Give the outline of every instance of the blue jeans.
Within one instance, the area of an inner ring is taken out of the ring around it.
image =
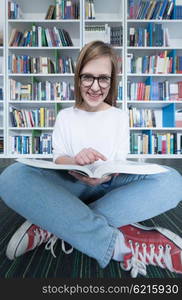
[[[182,177],[176,170],[169,168],[170,172],[152,175],[141,175],[121,174],[117,177],[113,177],[108,183],[104,183],[95,187],[89,186],[77,180],[65,171],[61,171],[35,168],[19,163],[14,163],[3,171],[0,177],[0,195],[7,205],[32,223],[33,223],[53,233],[59,238],[63,239],[75,248],[91,257],[95,258],[102,268],[106,267],[112,256],[118,231],[117,227],[145,220],[160,214],[176,206],[182,199]]]

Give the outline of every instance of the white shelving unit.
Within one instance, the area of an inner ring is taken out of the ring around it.
[[[15,100],[11,98],[10,80],[14,80],[24,85],[31,83],[36,80],[42,82],[50,81],[52,83],[61,82],[63,81],[73,86],[74,73],[55,73],[47,74],[39,73],[27,74],[9,72],[8,63],[8,57],[15,55],[26,55],[34,57],[45,56],[51,58],[54,63],[57,54],[61,57],[71,57],[75,62],[79,52],[87,40],[86,31],[87,26],[106,26],[111,28],[122,27],[122,44],[114,46],[120,59],[122,65],[122,69],[118,76],[118,83],[122,81],[122,100],[117,100],[117,106],[124,110],[128,110],[130,106],[140,109],[162,109],[170,105],[174,105],[175,110],[182,109],[182,101],[171,101],[157,99],[148,101],[141,101],[134,99],[129,99],[128,88],[128,81],[135,82],[144,82],[148,77],[157,82],[168,80],[169,82],[174,83],[181,81],[181,74],[174,74],[170,73],[162,74],[154,74],[128,73],[128,54],[132,54],[136,57],[141,56],[145,56],[156,55],[166,50],[168,52],[175,49],[177,55],[182,55],[182,31],[178,29],[182,26],[182,20],[141,20],[128,18],[128,6],[129,0],[115,0],[111,1],[97,0],[94,1],[94,7],[95,19],[88,19],[86,12],[87,0],[73,0],[80,3],[80,19],[71,19],[47,20],[45,18],[49,5],[55,5],[55,0],[34,0],[30,1],[16,0],[21,8],[23,18],[19,19],[8,19],[8,0],[2,0],[4,5],[3,10],[4,26],[3,31],[5,32],[4,45],[0,49],[0,56],[3,56],[4,64],[2,75],[0,73],[0,82],[4,87],[4,101],[0,101],[0,111],[3,111],[3,124],[0,123],[0,135],[4,134],[4,153],[0,155],[10,158],[22,156],[47,158],[51,158],[53,154],[21,154],[12,152],[12,136],[31,136],[39,132],[50,134],[52,133],[52,126],[44,127],[23,127],[19,128],[12,125],[10,114],[11,108],[22,109],[38,109],[42,107],[57,110],[59,105],[63,108],[74,104],[74,99],[54,100],[49,99],[45,100]],[[20,31],[30,30],[33,24],[47,28],[51,28],[55,27],[65,29],[70,35],[73,42],[73,46],[55,47],[30,47],[10,46],[9,42],[12,31],[15,28]],[[163,28],[167,28],[170,39],[170,45],[162,47],[136,46],[129,46],[128,42],[129,38],[129,32],[131,27],[138,28],[140,27],[145,28],[150,24],[162,24]],[[151,133],[182,132],[182,128],[169,127],[139,128],[131,127],[129,132],[145,132],[150,131]],[[128,158],[142,159],[153,158],[182,158],[182,154],[128,154]],[[97,35],[93,37],[96,39]]]
[[[78,54],[82,46],[82,27],[81,18],[77,19],[45,19],[46,14],[49,6],[55,4],[55,1],[51,0],[44,0],[29,2],[20,0],[16,2],[22,7],[23,19],[9,19],[7,22],[7,45],[9,45],[9,41],[11,33],[14,28],[21,31],[30,30],[33,24],[47,28],[51,28],[55,27],[59,29],[64,29],[69,33],[73,43],[73,46],[53,47],[48,46],[46,47],[25,47],[15,46],[17,47],[8,46],[7,50],[7,56],[16,55],[26,55],[36,57],[44,56],[45,57],[49,57],[55,64],[56,54],[60,57],[71,57],[75,63]],[[11,123],[9,112],[12,106],[18,109],[27,109],[31,110],[38,109],[42,107],[49,109],[55,109],[56,105],[62,104],[60,106],[65,107],[74,102],[73,99],[69,100],[54,100],[48,99],[44,101],[42,100],[35,100],[33,99],[25,101],[20,100],[12,101],[9,91],[8,94],[8,110],[7,117],[9,142],[8,143],[8,156],[11,157],[23,156],[49,158],[53,156],[50,154],[33,154],[35,153],[28,154],[12,153],[12,136],[26,135],[31,136],[33,132],[38,131],[43,133],[52,134],[52,127],[29,127],[23,128],[13,127]],[[28,74],[14,73],[9,73],[8,66],[6,71],[8,75],[7,81],[9,84],[10,78],[24,84],[30,83],[32,79],[43,82],[48,81],[52,83],[60,82],[64,81],[67,84],[73,85],[74,73],[51,73],[47,74],[39,73]],[[80,17],[82,10],[82,1],[78,0],[75,2],[80,2]]]
[[[116,0],[111,1],[107,1],[107,6],[106,3],[102,0],[100,0],[94,1],[94,5],[95,17],[94,19],[89,19],[88,15],[86,13],[86,6],[88,1],[84,0],[83,3],[83,44],[84,46],[87,41],[86,34],[86,26],[107,26],[110,28],[110,32],[114,29],[121,27],[122,29],[122,40],[120,44],[113,45],[113,47],[116,51],[119,59],[120,61],[119,65],[119,69],[121,70],[118,75],[118,86],[120,81],[122,88],[122,98],[123,100],[124,90],[124,86],[123,82],[124,82],[123,76],[124,72],[124,62],[123,58],[124,48],[124,13],[123,15],[124,9],[124,1]],[[117,99],[117,103],[118,107],[123,107],[123,101],[119,99]],[[97,32],[94,32],[94,36],[96,40],[100,35],[97,35]],[[102,40],[105,41],[104,37]]]
[[[135,19],[126,18],[125,29],[127,33],[126,49],[125,56],[127,60],[126,64],[129,65],[128,56],[141,57],[154,55],[158,55],[164,51],[168,53],[173,50],[175,50],[177,55],[182,56],[182,31],[177,29],[182,25],[182,20],[171,19],[169,20],[161,19],[163,20],[156,19],[151,20]],[[170,83],[175,83],[182,80],[180,79],[182,78],[181,74],[164,73],[160,74],[147,73],[143,74],[141,72],[135,73],[128,72],[128,67],[125,74],[125,97],[127,110],[130,107],[136,108],[138,110],[145,109],[160,110],[174,104],[175,110],[182,109],[182,101],[168,100],[162,100],[158,99],[146,101],[138,100],[129,97],[128,82],[137,83],[141,82],[145,83],[147,78],[152,78],[153,81],[158,82],[164,82],[166,79]],[[141,46],[130,46],[129,41],[131,28],[135,28],[135,32],[140,28],[147,28],[151,24],[161,24],[163,29],[168,32],[169,40],[169,46],[147,46],[149,45]],[[136,127],[138,128],[130,127],[130,135],[137,132],[141,135],[146,133],[150,131],[149,135],[150,134],[159,134],[163,135],[169,133],[181,132],[182,128],[176,128],[174,123],[174,127]],[[144,158],[142,159],[151,158],[181,158],[182,156],[181,154],[160,154],[151,152],[150,154],[140,154],[140,142],[138,145],[138,149],[134,150],[138,153],[128,155],[129,158]],[[125,15],[128,16],[128,6],[125,6]],[[179,0],[177,3],[182,5],[182,1]],[[130,1],[126,0],[126,4],[129,5]],[[172,110],[171,115],[174,114]]]

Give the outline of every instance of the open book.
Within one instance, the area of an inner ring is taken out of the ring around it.
[[[15,160],[17,161],[27,165],[34,167],[50,169],[61,170],[73,170],[91,178],[101,178],[108,175],[115,173],[139,174],[154,174],[159,173],[166,172],[168,171],[165,167],[159,166],[161,165],[150,163],[142,163],[131,161],[125,160],[127,161],[119,161],[121,160],[113,161],[106,161],[102,162],[100,161],[93,164],[81,166],[82,165],[76,165],[56,164],[51,161],[42,160],[38,159],[26,159],[21,158]]]

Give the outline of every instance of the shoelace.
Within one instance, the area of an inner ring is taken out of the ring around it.
[[[56,256],[54,252],[54,246],[58,238],[54,235],[51,234],[51,233],[40,228],[34,231],[35,233],[35,244],[33,245],[40,245],[44,242],[47,242],[45,246],[46,251],[47,250],[50,250],[53,257],[57,257]],[[71,249],[66,250],[65,245],[65,243],[63,239],[62,241],[62,250],[65,254],[69,254],[73,252],[73,247],[69,248]]]
[[[135,242],[135,249],[134,249],[132,241],[129,241],[129,242],[131,246],[132,258],[128,261],[128,265],[126,269],[126,266],[125,268],[122,261],[120,264],[122,269],[126,270],[127,271],[131,270],[131,275],[133,278],[137,277],[138,273],[145,276],[147,274],[146,269],[146,265],[149,264],[162,267],[160,268],[164,268],[167,267],[171,272],[175,271],[173,269],[171,256],[170,252],[171,248],[168,244],[165,247],[165,248],[161,245],[158,246],[159,250],[159,254],[155,253],[155,247],[152,243],[150,246],[150,253],[147,253],[146,247],[147,248],[146,244],[142,244],[143,253],[139,252],[139,244]],[[163,261],[165,263],[162,263],[162,259]]]
[[[54,252],[54,246],[58,238],[54,235],[47,241],[47,242],[45,246],[46,251],[47,250],[51,250],[51,252],[54,258],[55,257],[56,259],[56,256]],[[62,250],[65,254],[69,254],[73,252],[73,247],[69,248],[71,249],[66,250],[65,245],[65,243],[63,239],[62,241]]]
[[[38,229],[37,227],[34,231],[35,235],[34,240],[34,247],[41,245],[42,243],[47,241],[51,236],[51,233],[38,227]]]

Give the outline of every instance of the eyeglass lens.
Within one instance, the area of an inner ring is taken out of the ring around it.
[[[97,80],[99,86],[105,88],[109,86],[110,84],[110,77],[106,76],[103,76],[95,77],[91,75],[87,75],[83,74],[79,77],[81,77],[81,82],[83,86],[87,87],[92,86],[95,80]]]

